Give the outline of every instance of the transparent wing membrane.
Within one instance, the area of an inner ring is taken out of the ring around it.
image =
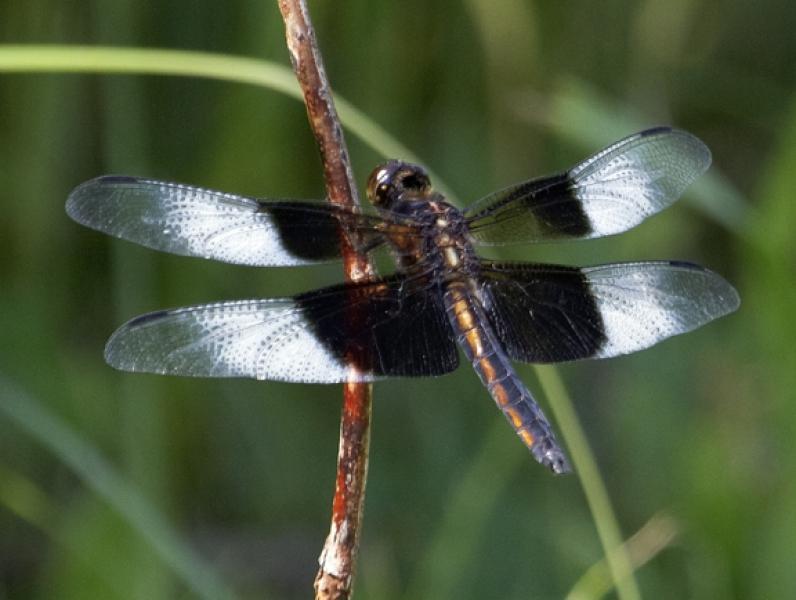
[[[626,231],[673,203],[694,180],[708,168],[711,158],[708,148],[696,137],[686,132],[668,128],[655,128],[632,135],[608,147],[580,163],[565,173],[519,183],[483,198],[464,211],[476,243],[489,244],[596,238]]]
[[[71,193],[67,202],[67,212],[74,220],[93,229],[155,249],[180,255],[195,256],[237,264],[257,266],[281,266],[310,264],[339,259],[340,253],[340,224],[357,231],[365,238],[361,242],[374,245],[373,216],[345,212],[324,202],[267,201],[173,183],[127,177],[105,176],[83,183]]]
[[[201,377],[239,377],[309,383],[335,383],[345,381],[372,381],[384,376],[423,376],[440,375],[454,370],[459,362],[452,331],[445,315],[440,293],[399,276],[394,277],[369,283],[340,285],[311,292],[291,298],[226,302],[156,312],[133,319],[114,333],[107,344],[105,356],[108,363],[121,370]]]
[[[523,263],[499,263],[483,261],[482,282],[485,309],[509,356],[516,360],[533,363],[549,363],[591,358],[605,358],[634,352],[651,346],[667,338],[693,330],[738,308],[740,300],[735,289],[717,273],[689,263],[661,261],[611,264],[580,269],[572,267]]]

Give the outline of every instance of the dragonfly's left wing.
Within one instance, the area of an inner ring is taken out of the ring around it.
[[[288,298],[226,302],[154,312],[131,320],[113,334],[106,347],[105,358],[110,365],[120,370],[200,377],[239,377],[309,383],[336,383],[346,381],[373,381],[385,376],[433,376],[450,372],[458,366],[458,353],[439,290],[428,288],[429,284],[398,275],[370,282],[337,285]]]
[[[718,274],[694,264],[674,261],[658,261],[611,264],[582,268],[541,264],[482,261],[481,275],[482,301],[488,317],[509,356],[515,360],[532,363],[550,363],[590,358],[604,358],[631,353],[651,346],[669,337],[690,331],[737,309],[740,303],[737,291]]]
[[[697,137],[683,131],[660,126],[632,135],[608,147],[563,173],[519,183],[494,193],[471,205],[465,212],[471,233],[477,244],[494,244],[596,238],[626,231],[673,203],[693,181],[708,168],[711,158],[709,150]]]
[[[339,259],[341,246],[340,229],[351,234],[349,241],[371,248],[381,243],[381,235],[376,229],[378,217],[350,212],[323,202],[280,201],[263,200],[174,183],[123,176],[105,176],[83,183],[70,194],[66,207],[67,213],[76,221],[93,229],[155,249],[181,255],[202,257],[231,263],[256,266],[279,266],[311,264]]]

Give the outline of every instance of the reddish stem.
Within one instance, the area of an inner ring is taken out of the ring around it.
[[[358,545],[367,475],[372,388],[370,384],[346,383],[344,387],[337,472],[330,531],[319,559],[320,568],[315,581],[316,599],[342,599],[350,597]],[[328,198],[332,204],[355,209],[359,204],[342,129],[335,108],[305,0],[279,0],[279,6],[285,22],[287,43],[293,67],[303,92],[310,124],[320,150]],[[345,236],[341,236],[346,281],[359,281],[372,276],[374,271],[366,256],[359,256]]]

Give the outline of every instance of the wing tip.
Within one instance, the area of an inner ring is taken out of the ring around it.
[[[132,341],[134,346],[134,338],[137,330],[167,315],[171,311],[165,310],[160,310],[137,316],[124,323],[113,332],[106,343],[103,354],[103,358],[108,365],[118,370],[130,372],[165,373],[165,371],[140,365],[140,361],[130,358],[131,354],[129,350]]]
[[[97,178],[81,183],[72,190],[67,197],[65,205],[65,211],[70,218],[79,223],[85,225],[86,221],[84,210],[86,201],[89,196],[86,192],[95,186],[98,179]]]
[[[706,171],[712,163],[712,154],[708,146],[697,136],[685,130],[666,125],[660,125],[643,130],[638,133],[639,138],[653,137],[659,135],[671,136],[673,138],[677,138],[681,141],[683,146],[698,167],[696,175],[694,179]]]
[[[741,305],[741,300],[740,295],[736,288],[720,275],[713,273],[718,280],[717,291],[721,291],[718,295],[718,299],[724,311],[720,316],[724,316],[732,313],[738,310]]]
[[[134,319],[126,323],[121,326],[112,333],[105,345],[103,353],[103,357],[106,363],[115,369],[123,371],[135,371],[134,365],[128,360],[124,359],[124,352],[119,352],[120,346],[124,345],[123,341],[125,333],[129,331],[130,325],[136,320]]]
[[[102,175],[86,181],[78,185],[68,194],[65,206],[66,214],[75,221],[86,226],[90,226],[94,212],[91,208],[97,204],[97,190],[105,186],[117,186],[123,184],[132,184],[140,182],[140,178],[124,175]]]
[[[699,272],[703,274],[710,279],[710,285],[707,289],[721,310],[714,318],[718,318],[736,311],[740,306],[741,302],[740,295],[736,288],[726,279],[721,275],[712,270],[692,262],[679,260],[670,260],[666,263],[672,267]]]

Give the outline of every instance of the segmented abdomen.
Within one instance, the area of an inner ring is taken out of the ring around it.
[[[569,464],[557,441],[550,425],[542,411],[513,369],[510,361],[501,348],[479,303],[472,295],[463,282],[449,283],[444,297],[448,317],[456,333],[458,342],[481,380],[513,428],[538,461],[558,474],[570,471]]]

